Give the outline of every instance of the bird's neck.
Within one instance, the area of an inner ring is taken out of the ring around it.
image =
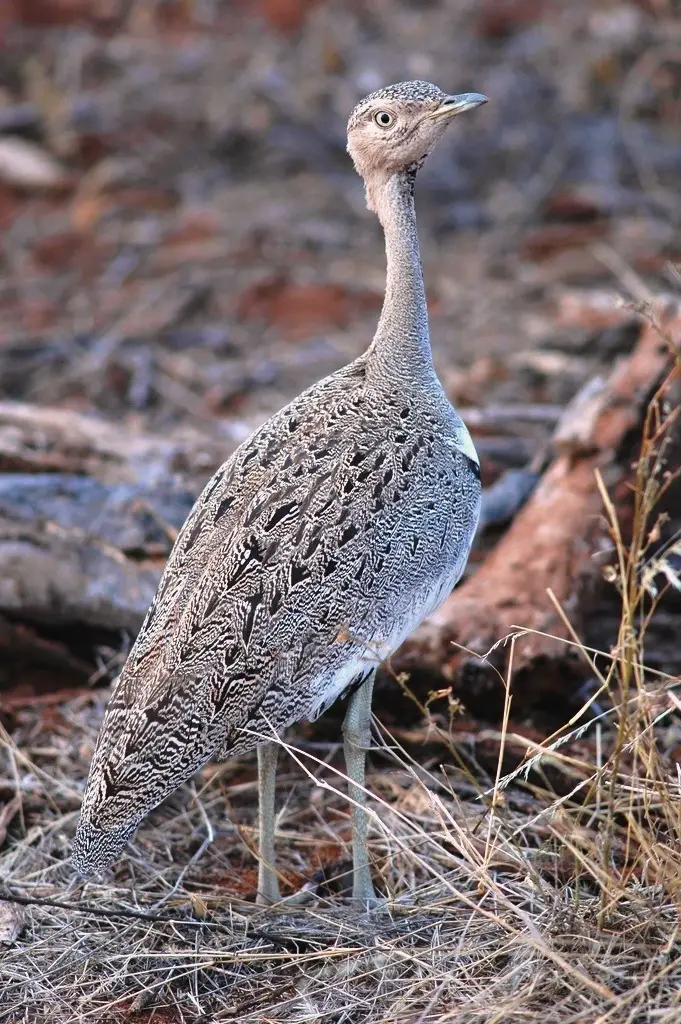
[[[412,382],[424,377],[430,380],[435,376],[429,337],[427,306],[423,279],[413,195],[416,168],[393,175],[369,197],[384,230],[387,262],[386,291],[379,323],[369,353],[387,375],[405,377]]]

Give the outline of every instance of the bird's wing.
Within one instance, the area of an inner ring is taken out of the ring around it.
[[[397,409],[386,425],[385,395],[379,404],[355,363],[299,397],[246,441],[209,481],[179,535],[144,625],[128,660],[114,698],[119,706],[139,709],[170,698],[174,688],[186,689],[199,680],[216,689],[214,709],[239,728],[271,687],[286,677],[290,698],[311,679],[357,661],[363,646],[385,638],[358,635],[370,614],[389,604],[387,619],[396,616],[406,594],[423,578],[426,553],[440,559],[457,523],[450,505],[458,484],[445,478],[433,451],[437,436],[401,398],[389,400]],[[417,535],[427,520],[434,535],[441,515],[443,536],[439,556],[433,547],[438,540]],[[343,630],[358,641],[332,645]],[[407,534],[399,544],[395,539],[396,530]],[[437,492],[442,494],[442,511],[437,510]],[[404,516],[403,501],[409,505],[410,515]]]
[[[319,616],[319,594],[337,589],[338,559],[359,535],[374,506],[380,504],[380,481],[389,459],[386,431],[375,431],[377,421],[362,399],[362,377],[353,378],[348,367],[344,377],[327,378],[271,419],[235,452],[206,485],[178,536],[156,594],[121,678],[115,698],[123,705],[144,706],[163,694],[167,688],[204,675],[222,665],[225,676],[248,665],[256,689],[266,645],[270,664],[284,655],[293,635],[298,637],[312,614]],[[364,447],[355,420],[368,415],[371,438]],[[357,434],[356,446],[347,440]]]

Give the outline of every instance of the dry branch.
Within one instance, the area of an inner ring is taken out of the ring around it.
[[[625,487],[647,402],[671,368],[670,348],[652,322],[645,324],[634,352],[616,366],[602,388],[590,387],[566,413],[554,436],[554,458],[527,504],[485,562],[402,647],[392,662],[396,670],[413,669],[449,679],[457,676],[475,690],[486,690],[508,663],[510,644],[500,644],[485,662],[481,658],[501,639],[521,628],[538,631],[518,637],[513,652],[513,674],[523,673],[526,682],[532,678],[529,669],[541,667],[541,689],[551,689],[556,675],[549,669],[560,667],[565,686],[565,669],[572,665],[580,672],[578,659],[566,641],[570,632],[547,592],[551,590],[578,634],[597,599],[602,578],[601,564],[611,547],[595,473],[599,471],[625,519],[629,490]],[[662,324],[665,337],[681,338],[681,312],[667,310]]]

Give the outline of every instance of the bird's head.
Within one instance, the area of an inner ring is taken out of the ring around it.
[[[356,169],[365,182],[368,208],[379,212],[380,192],[391,177],[400,173],[413,175],[439,140],[455,116],[487,102],[487,97],[478,93],[448,95],[431,83],[420,81],[408,81],[389,86],[366,97],[353,110],[348,123],[348,149]]]

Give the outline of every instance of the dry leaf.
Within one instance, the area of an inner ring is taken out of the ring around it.
[[[49,154],[36,144],[14,136],[0,137],[0,180],[12,185],[31,190],[49,190],[62,188],[69,183],[70,177],[65,168]]]
[[[7,832],[7,827],[14,817],[21,810],[21,797],[17,793],[9,802],[4,805],[0,811],[0,848],[4,842]]]
[[[194,892],[190,897],[193,911],[196,917],[202,918],[206,918],[208,914],[208,908],[206,903],[200,895]]]
[[[19,937],[23,929],[25,921],[25,916],[23,908],[16,904],[8,902],[2,902],[0,905],[0,946],[5,946],[13,944]]]

